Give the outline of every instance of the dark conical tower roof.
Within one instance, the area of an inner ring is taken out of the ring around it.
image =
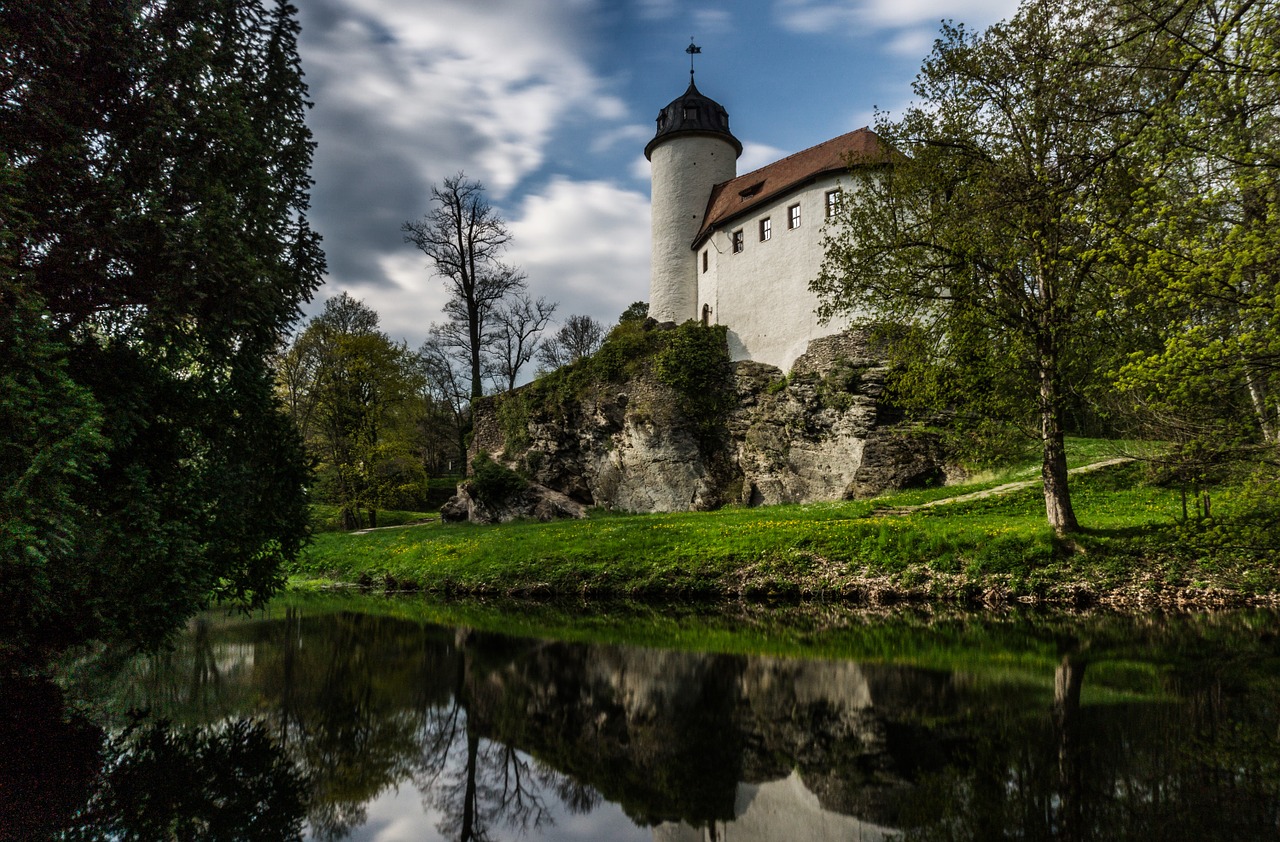
[[[645,157],[650,159],[652,150],[667,139],[679,135],[707,135],[720,137],[728,141],[740,156],[743,145],[730,133],[728,113],[720,104],[701,94],[692,81],[684,94],[674,100],[660,111],[657,118],[657,132],[645,149]]]

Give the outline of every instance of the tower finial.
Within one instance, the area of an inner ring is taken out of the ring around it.
[[[690,55],[690,69],[691,85],[694,78],[694,60],[693,56],[701,53],[701,48],[694,43],[694,37],[691,36],[690,44],[684,51]]]

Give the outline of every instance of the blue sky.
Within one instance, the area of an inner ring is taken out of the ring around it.
[[[727,107],[733,132],[745,144],[739,174],[871,122],[874,107],[897,112],[911,99],[911,83],[944,17],[978,29],[1014,13],[1013,0],[531,0],[295,0],[302,28],[298,46],[314,106],[307,118],[318,144],[313,165],[312,223],[322,235],[329,264],[328,280],[306,312],[317,313],[324,299],[346,291],[379,311],[385,331],[416,348],[440,313],[445,294],[420,253],[403,241],[400,225],[428,211],[430,186],[460,171],[482,183],[514,235],[505,260],[526,270],[532,294],[561,302],[557,318],[582,312],[610,324],[631,301],[648,299],[649,179],[642,148],[653,135],[656,112],[688,87],[690,36],[703,48],[696,60],[698,88]]]

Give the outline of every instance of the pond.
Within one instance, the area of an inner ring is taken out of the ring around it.
[[[1129,616],[866,614],[835,606],[741,609],[435,606],[415,600],[292,597],[251,618],[208,613],[193,622],[171,651],[153,657],[100,657],[68,667],[61,689],[87,706],[91,725],[112,735],[100,756],[107,772],[52,801],[88,801],[63,813],[84,837],[144,838],[158,826],[214,838],[352,840],[819,840],[1232,840],[1274,838],[1280,830],[1280,625],[1271,613]]]

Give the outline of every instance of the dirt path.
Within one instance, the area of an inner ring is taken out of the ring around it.
[[[936,500],[912,506],[890,507],[873,510],[873,516],[902,516],[921,509],[945,505],[975,501],[1024,489],[1039,486],[1043,480],[1036,479],[1005,483],[992,488]],[[1133,461],[1132,457],[1117,457],[1070,469],[1067,474],[1072,475],[1090,472],[1108,467]]]
[[[407,528],[439,520],[439,515],[430,517],[418,519],[401,524],[380,527],[366,528],[352,531],[346,534],[357,535],[363,535],[378,531]]]

